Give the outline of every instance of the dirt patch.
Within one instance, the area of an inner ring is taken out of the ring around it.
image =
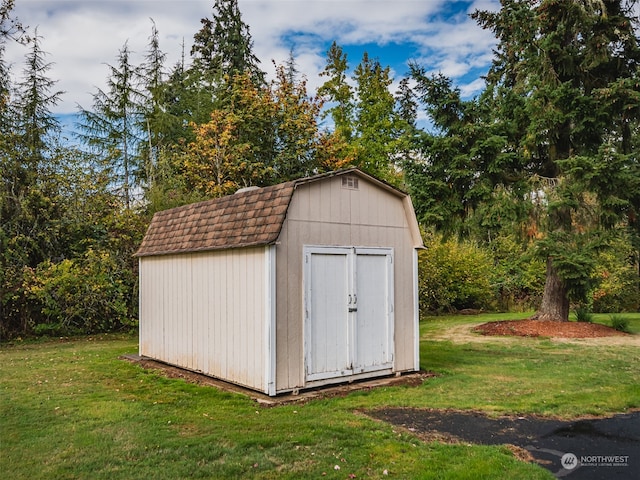
[[[517,458],[526,461],[534,461],[559,477],[582,479],[606,479],[610,478],[631,479],[640,478],[640,459],[637,455],[640,444],[640,411],[603,418],[583,418],[569,421],[533,416],[509,416],[493,418],[479,412],[402,408],[387,408],[369,412],[368,416],[387,422],[411,432],[425,441],[436,441],[448,443],[468,443],[490,445],[507,445]],[[576,463],[563,463],[562,458],[569,453],[575,455]]]
[[[134,363],[145,369],[154,371],[168,378],[178,378],[190,383],[205,386],[211,386],[223,391],[243,394],[253,399],[261,405],[266,407],[294,403],[304,403],[314,399],[346,396],[350,392],[367,390],[387,386],[419,386],[427,379],[435,376],[434,373],[425,371],[405,373],[401,375],[396,375],[350,382],[295,392],[281,394],[274,397],[197,372],[188,370],[134,354],[122,355],[121,359]]]
[[[483,335],[502,336],[542,337],[559,338],[596,338],[616,336],[630,336],[627,334],[616,330],[610,327],[600,324],[584,322],[564,322],[537,320],[528,320],[506,321],[499,321],[489,322],[475,327],[471,330]]]

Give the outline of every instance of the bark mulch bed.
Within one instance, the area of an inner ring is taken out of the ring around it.
[[[562,322],[542,320],[537,320],[525,319],[527,320],[503,321],[489,322],[475,327],[472,331],[485,335],[494,336],[550,337],[557,338],[594,338],[614,336],[626,336],[627,334],[604,325],[594,323],[582,322]]]

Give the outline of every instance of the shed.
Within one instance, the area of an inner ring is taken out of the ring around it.
[[[262,188],[243,189],[235,194],[156,213],[138,251],[140,279],[140,355],[238,384],[271,395],[353,380],[419,370],[417,251],[423,244],[409,195],[357,169],[347,169]]]

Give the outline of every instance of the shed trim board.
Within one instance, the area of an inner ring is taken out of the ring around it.
[[[266,383],[265,393],[271,396],[276,395],[276,298],[276,249],[275,245],[269,245],[265,247],[265,258],[266,262],[265,275],[265,375]]]
[[[419,347],[417,271],[417,249],[424,248],[409,195],[357,169],[347,169],[238,193],[156,213],[138,250],[140,277],[140,355],[235,383],[271,395],[358,379],[419,370]]]
[[[414,328],[414,371],[420,371],[420,362],[419,347],[420,337],[419,322],[420,318],[419,301],[419,291],[418,250],[414,248],[413,255],[413,300],[414,318],[413,322]]]

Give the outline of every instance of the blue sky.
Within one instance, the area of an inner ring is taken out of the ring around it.
[[[498,0],[455,1],[431,0],[238,0],[244,21],[249,25],[254,45],[254,52],[262,62],[261,67],[271,76],[273,72],[272,59],[277,63],[285,62],[292,48],[300,72],[306,75],[310,91],[314,91],[323,81],[318,75],[324,66],[328,47],[334,40],[345,50],[352,70],[359,63],[365,50],[385,66],[390,66],[397,84],[407,70],[409,61],[414,61],[434,72],[441,72],[450,77],[466,96],[473,96],[483,88],[480,76],[486,73],[491,59],[491,50],[495,43],[490,33],[481,29],[467,15],[477,9],[498,10]],[[147,46],[153,19],[159,31],[161,49],[166,52],[168,69],[179,60],[183,40],[188,54],[194,34],[200,29],[200,18],[211,17],[213,0],[16,0],[15,13],[26,26],[38,29],[38,34],[43,37],[42,46],[52,64],[49,76],[58,82],[56,87],[65,92],[54,113],[63,116],[77,111],[77,104],[90,109],[92,96],[97,87],[104,88],[108,72],[107,64],[114,64],[118,51],[126,42],[134,53],[133,62],[140,62]],[[14,77],[19,76],[23,67],[24,47],[12,44],[7,46],[6,58],[11,63]]]

